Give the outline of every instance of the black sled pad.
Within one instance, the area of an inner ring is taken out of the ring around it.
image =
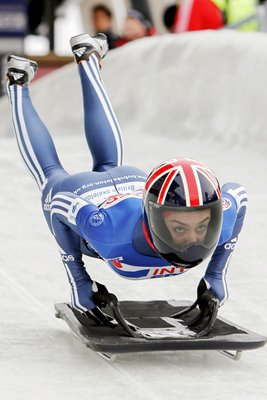
[[[214,350],[233,351],[240,352],[244,350],[255,349],[265,345],[267,338],[240,327],[218,316],[211,333],[204,337],[199,338],[195,337],[195,332],[191,331],[187,326],[186,316],[181,317],[178,321],[170,316],[183,310],[192,303],[188,301],[182,301],[170,300],[168,301],[148,301],[144,302],[134,301],[123,301],[119,303],[120,310],[129,326],[135,326],[142,335],[142,337],[132,337],[118,324],[114,327],[99,326],[93,321],[72,308],[69,304],[63,303],[59,304],[55,304],[56,316],[66,322],[74,334],[88,347],[92,350],[102,354],[114,354],[138,352],[161,351],[196,350]],[[108,307],[102,310],[112,317],[112,312]]]

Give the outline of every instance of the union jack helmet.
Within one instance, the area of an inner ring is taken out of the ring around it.
[[[213,253],[220,236],[222,223],[222,206],[220,186],[213,172],[203,163],[187,158],[177,158],[166,161],[155,168],[147,178],[144,193],[144,203],[145,227],[155,249],[159,254],[171,264],[190,268],[196,266]]]

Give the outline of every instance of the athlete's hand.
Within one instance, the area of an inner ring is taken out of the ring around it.
[[[112,304],[117,304],[118,301],[116,296],[108,291],[106,287],[103,285],[99,283],[94,281],[92,287],[93,292],[93,296],[92,296],[95,303],[97,307],[103,308],[110,304],[112,302],[114,303]]]
[[[210,333],[215,323],[218,312],[219,306],[219,301],[216,297],[214,292],[210,289],[208,289],[204,279],[201,280],[198,286],[197,293],[197,299],[200,312],[196,318],[188,325],[192,328],[197,332],[197,336],[200,337],[207,335]]]
[[[97,307],[104,307],[112,301],[116,303],[117,299],[116,296],[108,292],[107,288],[103,285],[97,282],[93,281],[88,277],[83,278],[76,282],[76,288],[77,294],[72,297],[72,306],[77,309],[81,309],[82,307],[88,310],[91,310]]]
[[[97,325],[103,325],[109,327],[115,327],[117,324],[113,317],[110,316],[100,309],[110,305],[112,301],[116,305],[118,301],[116,296],[113,294],[108,292],[107,288],[103,285],[93,280],[92,285],[92,299],[96,307],[88,309],[84,314],[89,318],[94,320]]]

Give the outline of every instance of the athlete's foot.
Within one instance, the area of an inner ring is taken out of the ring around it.
[[[105,57],[108,51],[108,44],[106,35],[102,33],[99,33],[91,37],[89,34],[84,33],[73,37],[70,39],[70,43],[74,57],[77,63],[84,60],[88,61],[89,57],[92,53],[96,53],[99,59],[100,60]]]
[[[22,85],[28,84],[34,77],[37,70],[38,66],[36,62],[28,59],[13,55],[7,57],[6,75],[11,85],[15,84]]]

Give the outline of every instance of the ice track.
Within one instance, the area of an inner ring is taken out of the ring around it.
[[[240,34],[232,32],[203,32],[183,35],[145,39],[111,52],[102,63],[104,80],[122,126],[125,152],[124,163],[133,164],[148,171],[160,160],[176,156],[187,156],[204,161],[216,172],[221,182],[233,180],[241,183],[248,189],[249,201],[248,216],[228,272],[229,301],[221,310],[221,315],[263,335],[267,335],[266,296],[267,271],[265,265],[267,191],[266,187],[267,113],[266,71],[267,63],[267,36],[260,34]],[[119,356],[115,364],[110,364],[88,350],[72,336],[62,322],[54,318],[53,303],[69,300],[68,286],[54,240],[48,231],[40,209],[39,193],[20,158],[12,132],[10,112],[5,98],[0,101],[0,141],[1,225],[0,282],[1,296],[0,319],[0,399],[7,400],[68,400],[109,399],[184,400],[213,398],[217,400],[264,400],[267,394],[266,368],[267,348],[245,352],[240,361],[235,362],[215,352],[193,352],[138,354]],[[91,160],[84,140],[80,88],[74,63],[32,84],[32,96],[40,114],[51,131],[62,162],[67,170],[75,172],[91,167]],[[87,260],[86,264],[93,277],[102,282],[121,299],[133,299],[195,298],[195,289],[205,269],[205,264],[181,277],[145,282],[131,282],[118,277],[99,262]]]

